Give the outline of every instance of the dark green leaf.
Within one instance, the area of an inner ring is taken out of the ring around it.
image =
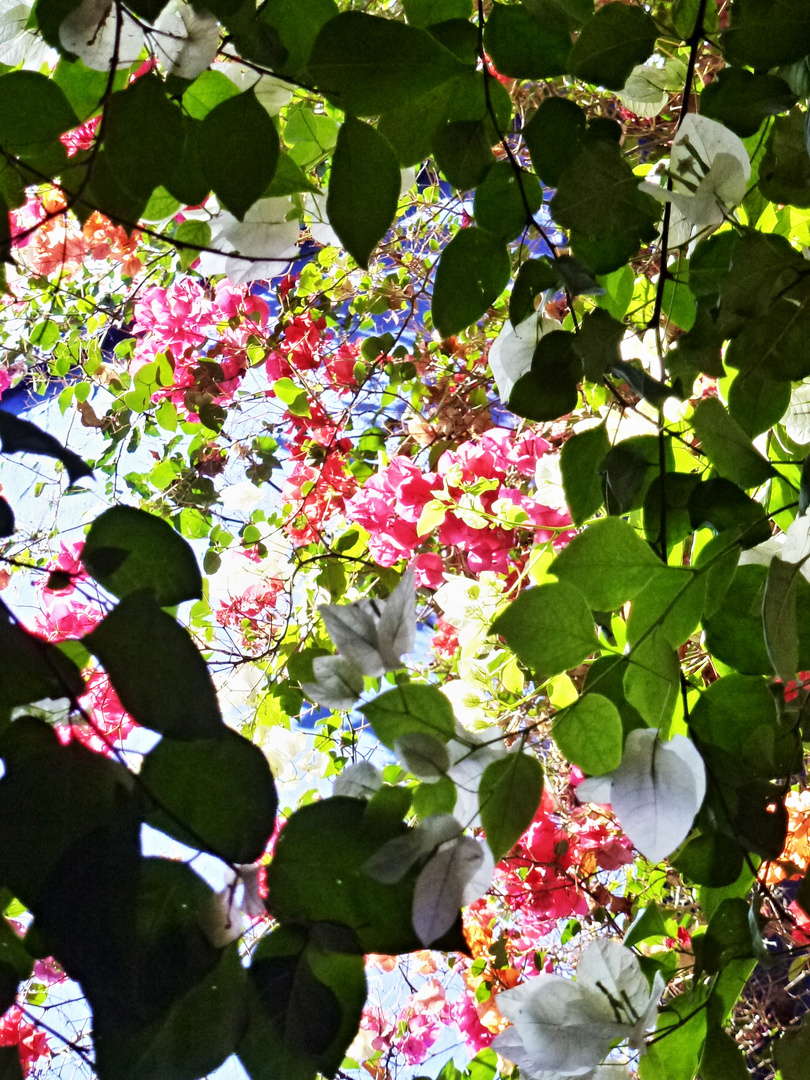
[[[448,97],[452,87],[461,80],[456,80],[446,86],[432,89],[415,101],[388,110],[378,119],[377,130],[391,143],[401,167],[409,167],[422,162],[430,155],[435,131],[447,121]]]
[[[300,931],[281,926],[264,937],[254,954],[248,977],[251,989],[248,1029],[238,1049],[239,1058],[252,1080],[313,1080],[317,1074],[332,1076],[339,1067],[358,1028],[367,990],[362,957],[323,949],[312,934],[308,940]]]
[[[605,425],[601,425],[573,434],[563,445],[560,457],[560,465],[565,496],[574,524],[581,525],[601,508],[604,501],[604,491],[601,471],[602,463],[610,448],[610,444]]]
[[[509,306],[509,320],[516,327],[535,312],[535,298],[542,292],[558,287],[557,275],[547,260],[542,259],[528,259],[521,265],[511,292]]]
[[[623,682],[629,667],[629,662],[626,657],[606,655],[598,658],[588,666],[583,693],[594,693],[607,698],[614,704],[621,718],[624,736],[632,730],[647,726],[639,713],[626,699]]]
[[[772,775],[780,769],[775,754],[775,747],[781,735],[775,700],[764,678],[732,672],[711,684],[702,694],[692,710],[691,725],[709,762],[719,770],[718,775],[731,776],[728,770],[734,766],[743,777]]]
[[[320,189],[309,180],[305,173],[289,154],[281,152],[279,156],[277,167],[273,179],[264,193],[264,198],[277,198],[301,192],[310,192],[317,193]]]
[[[783,561],[779,556],[774,556],[769,565],[763,598],[762,618],[766,647],[774,670],[779,678],[786,682],[793,678],[798,670],[799,652],[798,627],[796,606],[798,582],[797,577],[801,573],[804,560],[796,563]]]
[[[699,402],[693,413],[692,424],[701,444],[701,448],[720,475],[744,488],[757,487],[774,475],[774,468],[755,448],[741,427],[729,415],[718,398],[706,398]]]
[[[572,584],[583,594],[594,611],[612,611],[637,595],[648,581],[651,572],[660,568],[661,564],[650,548],[627,522],[614,517],[598,520],[576,537],[557,556],[551,566],[551,572],[559,578]]]
[[[0,76],[0,147],[51,177],[58,173],[66,160],[65,151],[58,136],[78,125],[78,119],[63,92],[54,80],[38,72],[30,71],[14,71]]]
[[[384,884],[368,876],[363,869],[366,863],[388,840],[407,834],[406,826],[400,822],[395,828],[367,819],[365,801],[344,797],[333,797],[302,808],[290,819],[279,837],[267,876],[269,905],[274,916],[282,923],[322,922],[339,923],[355,932],[358,952],[381,952],[392,955],[419,948],[411,917],[416,871],[411,872],[395,885]]]
[[[783,1080],[804,1080],[808,1057],[810,1053],[810,1018],[805,1017],[800,1026],[783,1032],[774,1047],[776,1062],[778,1066]]]
[[[47,698],[80,697],[84,691],[84,684],[78,667],[57,647],[25,630],[13,617],[8,608],[0,600],[0,655],[3,661],[0,665],[0,705],[7,707],[21,706]]]
[[[790,402],[791,386],[790,381],[771,378],[767,369],[759,366],[752,366],[738,373],[732,383],[728,396],[728,410],[731,417],[749,437],[753,438],[765,432],[778,423],[786,411]]]
[[[735,64],[764,70],[801,60],[810,52],[810,12],[803,0],[735,0],[731,7],[730,23],[722,38],[722,48],[727,60]]]
[[[319,89],[332,101],[347,112],[359,116],[373,116],[415,101],[422,95],[465,71],[466,66],[425,31],[396,21],[358,12],[343,12],[324,25],[315,41],[309,63],[309,70]]]
[[[180,739],[215,738],[221,734],[222,723],[214,687],[206,665],[187,631],[160,608],[147,591],[128,594],[83,641],[87,647],[104,665],[124,707],[140,723],[170,737]]]
[[[559,750],[568,761],[578,766],[588,774],[601,775],[618,768],[622,755],[623,730],[621,717],[615,705],[606,697],[597,693],[587,693],[574,704],[553,719],[552,733]]]
[[[810,455],[807,455],[802,463],[798,510],[799,516],[803,516],[810,505]]]
[[[539,421],[553,420],[570,412],[576,407],[578,399],[578,386],[582,376],[582,363],[578,352],[576,335],[565,331],[557,331],[541,337],[534,351],[531,370],[517,381],[510,395],[509,407],[520,416]]]
[[[698,474],[673,472],[668,471],[654,477],[648,488],[644,497],[643,509],[644,533],[648,542],[655,545],[661,543],[662,531],[666,538],[668,548],[684,539],[694,530],[688,508],[690,499],[699,479]]]
[[[616,142],[600,139],[584,146],[574,160],[560,176],[551,211],[558,224],[575,232],[582,241],[583,252],[574,252],[598,273],[606,273],[618,268],[620,264],[612,265],[621,249],[634,254],[640,245],[653,239],[656,232],[655,223],[660,215],[660,208],[653,199],[639,190],[638,180]],[[623,11],[639,12],[619,4]]]
[[[531,823],[540,805],[543,787],[543,769],[537,758],[530,754],[517,751],[493,762],[484,771],[479,784],[478,797],[481,818],[489,847],[496,862],[500,861],[520,838]]]
[[[476,65],[478,54],[478,32],[476,27],[466,19],[460,18],[454,18],[430,25],[427,29],[431,36],[463,62],[470,65]]]
[[[764,638],[762,623],[762,606],[766,568],[758,565],[744,565],[737,568],[731,586],[721,607],[704,620],[705,639],[706,647],[714,657],[744,673],[753,675],[770,674],[772,670]]]
[[[718,20],[716,10],[707,4],[701,6],[701,0],[674,0],[671,15],[673,25],[677,33],[687,42],[696,30],[697,17],[701,10],[703,11],[703,20],[698,32],[703,34],[716,32],[718,27]]]
[[[202,579],[193,550],[183,538],[163,519],[133,507],[117,506],[107,510],[94,521],[87,535],[81,556],[85,568],[96,580],[117,597],[122,598],[138,590],[150,590],[159,606],[166,607],[202,596]]]
[[[570,67],[572,74],[586,82],[621,91],[635,66],[643,64],[653,50],[658,33],[655,23],[642,9],[615,2],[603,6],[582,29],[571,52]]]
[[[606,505],[610,514],[620,515],[632,510],[642,508],[650,485],[661,473],[660,453],[661,449],[657,436],[643,435],[629,438],[614,445],[605,459],[602,466],[605,478]],[[665,472],[674,471],[671,441],[667,438],[664,442]]]
[[[338,8],[334,0],[270,0],[261,7],[260,20],[263,25],[274,30],[282,47],[287,55],[283,63],[275,66],[274,70],[291,78],[305,81],[309,57],[318,34],[323,26],[338,14]]]
[[[566,169],[573,164],[580,150],[586,127],[586,115],[583,109],[567,98],[549,97],[544,100],[523,131],[523,136],[536,172],[546,185],[555,188]]]
[[[15,1003],[17,991],[20,982],[30,977],[33,965],[33,959],[29,954],[24,943],[13,930],[9,922],[4,917],[0,923],[0,1008],[5,1012]],[[0,1079],[4,1076],[0,1064]]]
[[[599,381],[607,369],[614,367],[621,360],[619,346],[625,334],[625,326],[605,311],[597,308],[585,315],[580,324],[576,344],[577,350],[582,358],[585,378],[592,382]]]
[[[700,113],[716,120],[743,138],[755,134],[766,117],[790,110],[796,103],[796,96],[784,80],[776,76],[752,73],[742,68],[728,67],[718,73],[716,80],[705,87],[700,96]],[[760,178],[762,178],[762,169],[760,165]]]
[[[204,117],[200,134],[200,143],[206,176],[214,192],[223,206],[241,220],[249,208],[261,197],[274,176],[279,156],[279,137],[272,119],[252,91],[246,91],[219,104]]]
[[[80,478],[93,475],[92,469],[77,455],[64,447],[54,437],[28,421],[23,420],[11,413],[0,410],[0,437],[3,453],[18,453],[23,452],[55,458],[64,465],[71,485],[75,484]]]
[[[191,847],[202,848],[229,862],[246,864],[259,860],[273,830],[277,800],[272,774],[262,751],[233,730],[225,728],[219,738],[180,741],[164,737],[144,759],[140,775],[146,791],[157,803],[148,820],[149,824]]]
[[[772,202],[789,204],[802,208],[810,208],[810,155],[808,151],[806,135],[806,113],[795,108],[787,117],[780,117],[775,120],[767,141],[765,153],[759,167],[759,184],[762,194]]]
[[[711,1026],[708,1031],[700,1064],[700,1074],[703,1080],[750,1080],[750,1074],[742,1047],[738,1044],[731,1034],[727,1033],[720,1027]]]
[[[711,974],[718,972],[732,960],[758,957],[762,951],[762,944],[759,934],[753,935],[749,913],[749,904],[742,898],[730,898],[723,901],[711,918],[703,942],[701,954],[704,969]]]
[[[577,259],[569,255],[559,255],[553,262],[554,267],[558,274],[565,290],[573,296],[586,295],[598,296],[604,293],[604,289],[596,280],[595,276],[591,270]]]
[[[183,204],[194,205],[205,201],[210,193],[211,186],[207,178],[201,138],[202,121],[183,115],[182,120],[182,141],[176,157],[172,161],[168,170],[164,177],[164,187]],[[182,224],[208,225],[206,222],[196,222],[190,220]]]
[[[22,1069],[19,1049],[17,1045],[5,1045],[0,1048],[0,1080],[23,1080],[24,1075]]]
[[[438,166],[453,186],[461,190],[470,190],[483,180],[494,161],[491,146],[493,139],[489,124],[483,120],[458,120],[443,125],[436,130],[432,142],[432,152]]]
[[[695,837],[687,842],[672,859],[673,864],[677,871],[694,884],[708,886],[717,888],[730,885],[736,881],[743,867],[745,853],[743,848],[734,842],[728,835],[716,832],[708,832]]]
[[[452,19],[469,19],[472,13],[472,0],[404,0],[403,5],[408,22],[413,26],[423,28]]]
[[[622,361],[618,361],[610,368],[610,374],[626,383],[637,394],[656,408],[661,408],[668,398],[678,395],[677,391],[672,387],[652,378],[642,367]]]
[[[662,635],[674,648],[682,645],[696,629],[703,613],[706,585],[704,575],[698,575],[686,568],[676,567],[661,567],[649,580],[633,601],[631,613],[627,623],[627,641],[633,645],[654,626],[659,626]]]
[[[455,721],[450,703],[437,687],[422,684],[406,683],[384,693],[372,701],[362,706],[361,710],[372,725],[377,738],[385,745],[392,749],[396,739],[411,732],[427,733],[446,741],[455,735]]]
[[[770,539],[771,529],[764,507],[742,491],[740,487],[727,480],[717,478],[700,482],[694,489],[688,500],[688,507],[693,530],[709,524],[718,534],[737,527],[742,530],[739,536],[739,542],[743,549],[753,547]]]
[[[182,147],[183,128],[181,111],[167,97],[163,81],[156,74],[148,73],[111,96],[105,110],[104,151],[107,167],[114,175],[120,187],[132,197],[146,198],[170,176],[175,159]]]
[[[508,283],[510,271],[510,262],[508,252],[502,240],[479,228],[469,227],[460,230],[442,252],[436,272],[432,304],[433,321],[439,333],[444,337],[449,337],[466,328],[484,315],[489,307],[499,296]]]
[[[513,169],[510,162],[497,162],[488,172],[476,189],[474,204],[474,213],[477,224],[494,235],[501,236],[508,241],[517,237],[527,226],[531,218],[542,204],[542,189],[536,176],[532,173]],[[530,259],[523,266],[540,265],[548,265]]]
[[[333,159],[326,206],[329,220],[345,248],[361,266],[366,267],[371,253],[390,227],[396,211],[401,182],[400,171],[395,154],[388,141],[371,126],[348,116],[339,132]]]
[[[570,34],[551,3],[544,5],[536,0],[531,15],[524,7],[494,2],[484,30],[484,46],[499,73],[513,78],[548,79],[567,73],[571,39]]]
[[[639,713],[650,727],[660,728],[666,731],[680,693],[680,665],[678,655],[661,628],[657,627],[635,646],[628,655],[629,665],[624,677],[624,690],[628,701]]]
[[[547,584],[523,592],[493,621],[491,632],[502,636],[521,661],[535,672],[539,680],[544,680],[578,665],[598,648],[592,614],[582,594],[573,586],[561,581]]]

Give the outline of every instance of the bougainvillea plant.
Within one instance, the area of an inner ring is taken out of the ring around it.
[[[62,1055],[101,1080],[198,1080],[235,1057],[252,1080],[439,1072],[444,1080],[575,1076],[599,1080],[798,1080],[806,1075],[810,905],[806,754],[810,657],[810,157],[810,12],[804,0],[368,0],[39,0],[0,5],[0,444],[0,904],[0,1067],[9,1078],[59,1069]],[[78,999],[89,1023],[73,1035]]]

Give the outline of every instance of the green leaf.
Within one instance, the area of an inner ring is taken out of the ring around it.
[[[479,228],[469,227],[460,230],[442,252],[436,272],[432,302],[433,321],[439,333],[444,337],[449,337],[466,328],[483,316],[507,285],[510,273],[509,255],[504,241]]]
[[[155,74],[149,73],[129,84],[126,88],[111,95],[105,110],[104,154],[107,167],[123,191],[135,198],[149,198],[154,189],[164,183],[171,173],[174,162],[182,146],[183,128],[181,111],[167,98],[163,81]]]
[[[598,648],[593,616],[582,594],[571,585],[562,581],[543,585],[523,592],[493,622],[491,632],[502,636],[521,661],[533,670],[539,680],[544,680],[576,666]]]
[[[581,244],[581,251],[575,246],[574,253],[599,274],[609,273],[619,268],[628,256],[621,257],[623,252],[634,254],[643,242],[650,242],[656,235],[655,223],[660,215],[660,208],[651,197],[639,190],[638,180],[616,142],[600,139],[586,145],[560,176],[556,194],[551,204],[551,212],[557,224],[571,230]],[[640,13],[638,9],[619,6],[623,11]]]
[[[571,40],[570,33],[559,18],[559,14],[551,3],[543,4],[538,0],[534,1],[531,14],[522,6],[494,2],[484,29],[484,47],[499,73],[513,78],[550,79],[567,73]]]
[[[540,293],[552,289],[556,289],[558,285],[558,276],[547,260],[542,259],[528,259],[521,264],[511,292],[509,304],[509,321],[516,327],[535,312],[535,300]]]
[[[611,701],[619,712],[622,723],[624,738],[630,731],[647,726],[638,710],[627,701],[624,690],[624,677],[630,666],[626,656],[603,655],[588,665],[583,691],[584,694],[597,693]]]
[[[597,307],[605,310],[617,321],[622,319],[630,306],[634,289],[634,277],[631,266],[623,266],[617,270],[597,278],[598,282],[605,290],[605,294],[596,298]]]
[[[799,654],[798,622],[796,609],[798,581],[805,560],[796,563],[783,561],[778,555],[773,557],[770,563],[764,591],[762,613],[765,643],[772,666],[778,677],[785,683],[794,677],[798,669]]]
[[[400,171],[395,154],[388,141],[371,126],[348,116],[340,129],[333,157],[326,207],[329,220],[345,248],[364,269],[373,250],[389,229],[395,215],[401,183]]]
[[[267,873],[268,905],[274,917],[282,923],[337,923],[351,931],[342,952],[380,952],[392,955],[420,948],[412,923],[413,890],[417,871],[411,871],[395,885],[381,883],[364,872],[365,863],[389,840],[407,835],[407,827],[401,822],[395,825],[367,817],[365,800],[337,796],[300,808],[287,823],[279,838]]]
[[[680,665],[678,655],[660,628],[656,627],[653,631],[636,645],[628,655],[629,665],[624,677],[624,689],[628,701],[651,727],[667,730],[680,692]]]
[[[711,974],[715,974],[734,960],[752,958],[758,958],[762,952],[762,942],[759,934],[752,931],[749,903],[741,898],[728,898],[722,902],[711,918],[702,942],[701,957],[704,969]]]
[[[810,12],[803,0],[736,0],[732,6],[729,26],[722,36],[722,48],[727,60],[734,64],[764,70],[802,60],[810,51]]]
[[[578,400],[578,386],[582,376],[582,364],[577,347],[576,335],[565,331],[556,331],[541,337],[533,353],[531,370],[516,381],[509,398],[509,407],[520,416],[539,421],[553,420],[574,410]]]
[[[696,474],[667,471],[653,478],[644,496],[643,515],[645,537],[650,544],[660,544],[662,537],[662,512],[664,516],[664,529],[668,548],[686,538],[693,530],[689,510],[689,501],[696,486],[700,481]]]
[[[457,799],[457,789],[453,781],[448,777],[443,777],[435,783],[421,783],[413,789],[411,807],[412,811],[420,821],[434,814],[452,813]]]
[[[55,175],[66,160],[65,149],[59,141],[60,135],[76,126],[80,122],[62,90],[55,81],[36,71],[14,71],[0,76],[0,145],[7,152],[51,176]]]
[[[708,398],[700,401],[693,413],[692,422],[696,434],[700,440],[701,448],[720,475],[744,488],[756,487],[775,475],[773,467],[755,448],[741,427],[729,415],[718,398]]]
[[[771,674],[772,668],[765,643],[762,623],[762,603],[766,573],[766,567],[755,565],[744,565],[738,567],[722,606],[704,621],[706,647],[713,656],[743,673],[752,675]]]
[[[273,29],[287,55],[283,63],[274,66],[274,71],[300,81],[305,81],[308,73],[308,61],[318,34],[324,25],[338,14],[338,8],[334,0],[270,0],[261,6],[260,19],[262,25]]]
[[[540,804],[543,787],[543,769],[536,757],[531,754],[518,751],[490,763],[481,776],[478,792],[479,809],[488,844],[496,863],[500,861],[520,838],[531,823]]]
[[[324,948],[318,944],[316,934],[311,932],[309,938],[299,929],[280,927],[263,938],[253,956],[248,978],[251,990],[248,1028],[238,1050],[238,1055],[251,1080],[313,1080],[317,1074],[332,1076],[337,1071],[358,1028],[367,990],[362,957]]]
[[[701,569],[706,568],[706,594],[704,608],[704,619],[714,615],[724,600],[737,569],[741,548],[738,542],[741,530],[736,527],[713,537],[698,553],[694,566]]]
[[[170,737],[180,739],[215,738],[221,734],[222,722],[215,690],[206,664],[186,630],[160,608],[148,591],[129,593],[83,640],[88,649],[102,662],[124,707],[141,724]]]
[[[18,623],[4,603],[0,600],[0,654],[3,659],[0,665],[0,706],[7,708],[25,705],[45,698],[58,699],[68,696],[78,698],[84,693],[85,687],[78,667],[58,648],[46,640],[28,632]]]
[[[4,917],[0,923],[0,1007],[5,1013],[15,1002],[19,983],[32,975],[33,959],[29,954],[24,943],[16,934],[7,920]],[[0,1077],[4,1076],[0,1065]]]
[[[423,28],[454,19],[469,19],[472,13],[472,0],[403,0],[403,5],[408,22],[418,28]]]
[[[790,381],[771,378],[767,369],[756,365],[739,372],[732,382],[728,397],[728,410],[731,417],[741,428],[745,434],[752,438],[767,431],[779,421],[787,410],[790,401],[791,387]]]
[[[696,1000],[692,993],[687,992],[674,998],[665,1010],[660,1010],[656,1027],[655,1037],[648,1046],[646,1055],[641,1057],[639,1063],[639,1080],[693,1080],[697,1072],[700,1053],[704,1042],[706,1029],[706,1011],[701,1000]]]
[[[726,770],[732,761],[745,762],[746,774],[770,774],[774,766],[772,751],[775,735],[778,735],[778,719],[775,700],[763,678],[733,672],[717,680],[704,690],[691,712],[691,724],[703,747],[716,748],[726,753],[726,758],[717,758]],[[762,761],[763,755],[770,760]]]
[[[277,805],[275,786],[266,758],[260,749],[234,731],[225,728],[218,739],[176,740],[164,737],[144,759],[140,776],[146,790],[157,804],[147,819],[149,824],[189,846],[209,851],[228,862],[246,864],[259,860],[273,830]]]
[[[622,755],[623,729],[620,715],[616,707],[608,698],[596,693],[588,693],[578,699],[576,703],[553,719],[552,733],[559,750],[567,760],[589,774],[602,775],[618,768]]]
[[[644,587],[633,600],[631,613],[627,623],[627,640],[632,646],[654,626],[658,626],[663,637],[674,649],[683,644],[698,627],[703,611],[706,587],[705,577],[696,574],[687,568],[668,567],[661,569],[651,576]]]
[[[750,1074],[743,1050],[733,1037],[721,1028],[712,1026],[708,1031],[700,1063],[700,1074],[703,1080],[750,1080]]]
[[[808,1056],[810,1052],[810,1018],[805,1017],[799,1027],[784,1031],[774,1045],[774,1055],[783,1080],[804,1080]]]
[[[725,833],[715,832],[705,832],[688,841],[671,861],[677,871],[694,884],[718,888],[733,884],[738,878],[743,867],[745,855],[744,849]]]
[[[602,464],[610,448],[605,423],[574,434],[563,444],[560,456],[560,465],[565,496],[574,525],[581,525],[601,508],[604,501],[604,487],[601,472]]]
[[[471,120],[457,120],[440,126],[434,134],[431,147],[433,155],[440,170],[455,188],[461,190],[471,189],[481,182],[495,161],[491,149],[493,134],[489,124],[483,120]]]
[[[788,204],[803,208],[810,208],[810,155],[807,148],[805,124],[806,114],[797,108],[786,117],[779,117],[775,120],[768,137],[764,156],[759,167],[759,187],[763,195],[772,202]]]
[[[576,347],[582,359],[585,379],[595,383],[603,377],[605,371],[615,367],[621,360],[619,346],[625,334],[625,325],[614,318],[607,312],[598,308],[587,313],[582,320],[577,335]]]
[[[309,63],[309,69],[318,89],[345,112],[358,116],[373,116],[415,101],[422,95],[467,70],[466,66],[425,31],[393,20],[354,11],[341,13],[324,25],[315,41]]]
[[[427,733],[446,741],[455,736],[455,721],[450,703],[437,687],[423,684],[406,683],[382,694],[371,702],[362,706],[361,710],[371,724],[377,737],[386,746],[392,749],[396,739],[411,732]]]
[[[115,506],[102,513],[91,525],[81,555],[86,570],[102,585],[116,596],[122,598],[138,590],[150,590],[159,606],[166,607],[202,597],[202,579],[195,555],[188,543],[162,518],[132,507]]]
[[[661,564],[652,551],[631,526],[619,518],[599,519],[577,536],[562,550],[551,565],[550,573],[578,588],[594,611],[612,611],[637,595],[649,580],[651,571],[661,568]]]
[[[790,110],[796,103],[796,96],[784,80],[774,75],[755,74],[742,68],[727,67],[719,72],[716,80],[705,87],[700,96],[700,113],[716,120],[743,138],[754,135],[767,117]],[[760,166],[760,178],[762,178],[762,166]]]
[[[250,90],[219,103],[204,117],[200,131],[200,143],[206,177],[222,205],[241,221],[249,208],[261,197],[274,176],[279,156],[279,137],[272,119]]]
[[[655,23],[642,9],[615,2],[603,6],[582,29],[570,54],[570,72],[584,81],[614,90],[622,89],[635,66],[643,64],[653,51],[658,33]]]
[[[651,484],[661,476],[660,455],[660,444],[657,436],[641,435],[626,439],[614,445],[604,460],[602,467],[605,479],[605,495],[608,512],[612,515],[619,515],[642,508]],[[666,437],[664,443],[665,465],[664,476],[674,470],[671,442]]]
[[[475,190],[474,213],[477,224],[494,235],[501,236],[508,241],[514,239],[527,227],[531,215],[535,214],[542,203],[542,189],[536,176],[528,172],[514,169],[510,162],[496,162]],[[547,265],[530,259],[524,266]]]
[[[556,187],[565,170],[573,164],[579,154],[586,129],[586,113],[576,103],[566,98],[553,96],[545,99],[523,130],[523,136],[537,174],[547,186]]]
[[[29,421],[21,419],[13,414],[0,409],[0,437],[3,453],[30,453],[54,458],[60,461],[67,472],[70,485],[74,484],[83,477],[93,477],[93,470],[77,455],[64,447],[58,440]]]
[[[280,153],[276,171],[270,184],[264,193],[264,198],[277,198],[301,192],[310,192],[317,193],[321,190],[308,179],[305,173],[288,153]]]
[[[764,507],[742,491],[740,487],[727,480],[716,478],[697,484],[688,499],[688,507],[693,530],[708,524],[718,533],[740,527],[739,542],[744,550],[769,540],[771,533],[770,525]]]

